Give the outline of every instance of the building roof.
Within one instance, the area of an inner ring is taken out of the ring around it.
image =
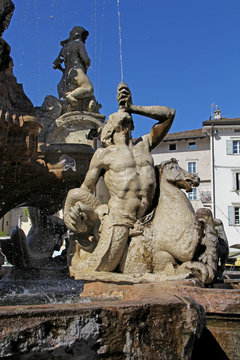
[[[226,118],[222,117],[222,118],[214,120],[208,120],[203,122],[203,126],[221,125],[240,125],[240,118]]]
[[[172,133],[168,133],[163,140],[164,142],[166,141],[183,140],[190,139],[203,138],[207,136],[204,133],[203,135],[202,129],[196,129],[192,130],[184,131]]]

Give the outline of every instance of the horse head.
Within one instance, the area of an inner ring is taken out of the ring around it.
[[[170,183],[181,189],[185,189],[187,193],[188,192],[191,192],[193,188],[198,186],[200,183],[200,178],[196,175],[198,174],[191,173],[183,169],[178,165],[178,161],[176,159],[172,158],[172,159],[163,162],[159,165],[156,167],[159,169],[160,179],[160,184],[163,179],[164,179]]]

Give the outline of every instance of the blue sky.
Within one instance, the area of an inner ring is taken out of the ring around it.
[[[215,103],[220,107],[223,117],[240,117],[239,98],[240,58],[239,32],[240,0],[120,0],[120,7],[122,35],[123,71],[125,81],[132,91],[133,101],[136,105],[166,105],[176,109],[176,117],[170,132],[200,128],[203,121],[209,119],[211,112],[211,104]],[[3,36],[12,48],[11,54],[14,61],[14,73],[18,81],[23,84],[26,93],[35,106],[40,106],[45,96],[49,94],[57,96],[57,84],[61,76],[60,71],[53,69],[51,64],[60,51],[60,41],[67,38],[72,27],[78,25],[85,27],[90,33],[85,46],[92,61],[88,74],[94,86],[97,99],[102,105],[101,113],[107,116],[117,110],[116,91],[118,84],[121,80],[117,7],[117,0],[13,0],[16,8],[10,25]],[[134,137],[149,132],[154,121],[134,115],[135,126]]]

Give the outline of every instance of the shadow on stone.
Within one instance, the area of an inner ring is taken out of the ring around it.
[[[197,340],[195,342],[193,349],[192,355],[192,359],[190,360],[198,360],[203,359],[208,360],[212,359],[223,360],[229,360],[229,358],[225,353],[218,342],[216,340],[212,333],[206,328],[204,328],[201,337]]]

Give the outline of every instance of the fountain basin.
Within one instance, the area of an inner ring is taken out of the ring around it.
[[[19,359],[80,359],[118,359],[192,359],[209,358],[210,353],[218,359],[237,359],[239,352],[240,290],[207,289],[198,287],[194,280],[186,280],[181,282],[168,282],[147,284],[123,285],[100,282],[85,282],[83,291],[78,303],[56,303],[36,305],[4,306],[0,307],[0,327],[2,336],[0,340],[1,356],[10,359],[17,355]]]

